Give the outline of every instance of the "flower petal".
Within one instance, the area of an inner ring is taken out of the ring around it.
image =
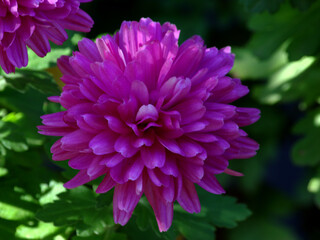
[[[180,176],[179,181],[181,181],[182,187],[180,193],[177,198],[177,200],[182,207],[187,211],[190,213],[199,213],[201,209],[200,203],[199,200],[194,184],[190,181],[184,178],[181,178]]]
[[[160,232],[167,231],[171,225],[172,224],[173,214],[173,202],[169,202],[164,200],[162,196],[159,188],[155,186],[149,181],[146,183],[145,190],[145,194],[155,214],[159,229]]]
[[[94,154],[98,155],[102,155],[112,153],[115,151],[114,145],[117,138],[117,135],[115,134],[111,131],[103,131],[97,135],[90,141],[89,146],[92,150]]]
[[[138,195],[136,192],[136,187],[135,182],[131,181],[128,182],[123,184],[120,184],[116,185],[114,192],[113,199],[113,207],[114,221],[122,226],[126,224],[130,218],[132,214],[134,209],[141,198],[142,193],[141,191]]]

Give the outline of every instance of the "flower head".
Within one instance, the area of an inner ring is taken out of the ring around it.
[[[179,31],[170,23],[160,24],[149,19],[142,18],[139,22],[123,22],[119,31],[113,37],[108,35],[93,42],[87,38],[79,42],[79,50],[71,57],[64,56],[59,59],[58,64],[63,74],[62,80],[65,84],[61,96],[50,97],[51,101],[59,103],[67,110],[43,116],[43,125],[38,127],[41,134],[63,137],[52,146],[53,160],[67,160],[70,167],[80,170],[76,176],[63,186],[73,188],[86,183],[103,175],[103,179],[96,191],[101,194],[115,187],[113,202],[115,222],[123,225],[127,223],[142,194],[145,194],[154,211],[160,231],[165,231],[170,227],[173,216],[173,204],[176,200],[187,211],[191,213],[200,211],[200,204],[195,188],[195,184],[214,194],[225,193],[214,175],[224,172],[237,175],[237,173],[227,168],[229,159],[254,157],[259,144],[249,138],[245,132],[239,128],[257,121],[260,113],[257,109],[237,107],[229,104],[248,93],[248,88],[242,85],[240,80],[226,76],[233,64],[234,56],[228,47],[221,49],[205,47],[202,39],[198,36],[194,36],[178,46]]]
[[[83,32],[89,32],[93,24],[93,22],[89,15],[79,8],[80,3],[92,1],[90,0],[0,0],[0,65],[6,73],[14,72],[16,67],[20,68],[26,66],[28,62],[27,46],[33,50],[38,56],[43,57],[50,51],[50,47],[49,40],[56,44],[61,45],[68,37],[65,29],[73,30]]]

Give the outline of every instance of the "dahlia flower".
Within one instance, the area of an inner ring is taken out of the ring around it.
[[[15,67],[20,68],[26,66],[28,62],[27,46],[35,52],[38,56],[43,57],[50,51],[50,47],[49,40],[56,44],[61,45],[68,37],[64,29],[73,30],[83,32],[89,32],[93,24],[93,21],[88,14],[79,8],[80,3],[92,1],[90,0],[0,0],[0,65],[6,73],[15,72]]]
[[[63,137],[52,145],[53,161],[67,160],[70,167],[79,170],[78,174],[63,186],[73,188],[86,183],[101,176],[103,179],[96,190],[97,193],[105,193],[114,187],[113,204],[114,221],[122,225],[126,224],[143,193],[153,208],[160,231],[165,231],[171,226],[173,215],[173,204],[176,200],[189,213],[200,212],[200,204],[196,191],[195,184],[214,194],[225,193],[214,175],[225,172],[234,175],[239,174],[227,168],[229,160],[253,157],[259,146],[240,128],[259,120],[259,109],[236,107],[230,103],[248,93],[248,88],[242,85],[240,80],[226,76],[235,61],[229,46],[219,50],[215,48],[206,48],[202,39],[198,36],[194,36],[178,46],[179,32],[174,24],[166,23],[162,25],[149,19],[142,18],[139,22],[123,22],[119,31],[114,36],[106,35],[94,42],[86,38],[79,42],[79,50],[71,57],[63,56],[58,61],[58,65],[63,74],[62,80],[65,84],[60,96],[53,96],[48,99],[61,105],[67,110],[42,116],[43,125],[38,127],[40,134]]]

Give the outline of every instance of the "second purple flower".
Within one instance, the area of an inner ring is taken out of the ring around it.
[[[93,25],[93,21],[88,14],[79,8],[80,3],[93,1],[91,0],[0,0],[0,65],[7,74],[15,71],[15,67],[19,68],[27,66],[28,61],[27,46],[33,50],[38,56],[43,57],[50,51],[50,47],[49,40],[56,44],[61,45],[68,37],[65,29],[73,30],[83,32],[89,32]]]

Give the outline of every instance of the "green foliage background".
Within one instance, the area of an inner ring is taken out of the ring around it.
[[[59,106],[45,100],[49,96],[59,94],[61,87],[55,60],[61,55],[71,55],[82,35],[69,32],[70,39],[62,46],[52,46],[52,52],[42,60],[29,51],[29,66],[14,73],[7,75],[0,71],[0,240],[20,239],[73,240],[128,240],[132,239],[245,240],[277,240],[320,239],[319,219],[320,215],[320,53],[320,0],[231,0],[223,1],[201,0],[126,1],[114,0],[95,0],[83,5],[95,21],[94,29],[86,36],[93,39],[98,35],[115,32],[123,20],[137,20],[143,16],[162,22],[169,21],[176,24],[181,31],[181,42],[195,34],[203,36],[208,47],[231,45],[237,59],[230,75],[242,79],[251,90],[249,95],[236,103],[240,105],[260,108],[262,112],[260,121],[246,129],[250,135],[260,143],[261,147],[256,157],[245,160],[233,160],[230,168],[243,172],[246,176],[239,178],[221,175],[220,180],[227,191],[226,196],[217,196],[198,189],[202,207],[201,214],[187,214],[179,205],[175,206],[173,226],[165,233],[159,234],[152,210],[145,198],[141,199],[130,222],[124,227],[113,224],[112,214],[112,192],[98,195],[94,191],[97,181],[68,191],[61,185],[76,173],[63,162],[52,162],[49,148],[56,139],[37,134],[36,126],[40,124],[39,116],[60,110]]]

